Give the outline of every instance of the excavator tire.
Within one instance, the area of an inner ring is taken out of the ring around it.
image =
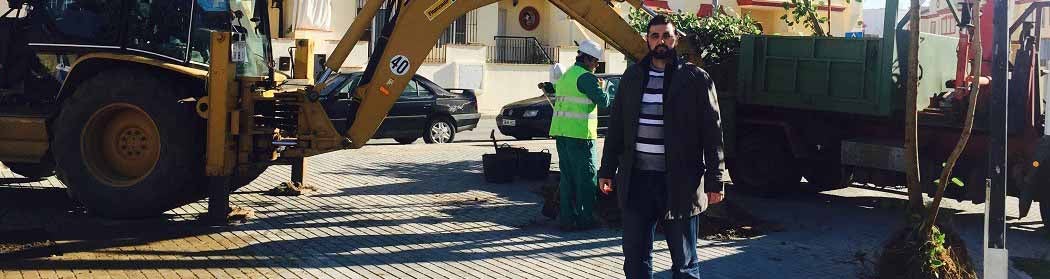
[[[73,198],[85,206],[90,213],[112,218],[134,218],[149,217],[202,198],[204,194],[204,121],[195,114],[193,102],[181,102],[188,90],[156,73],[118,69],[101,73],[82,83],[64,103],[61,112],[55,121],[52,146],[58,169]]]
[[[55,167],[53,162],[47,161],[48,162],[34,163],[4,163],[11,171],[26,178],[33,179],[40,179],[55,175]]]
[[[1044,198],[1044,200],[1040,202],[1039,206],[1040,208],[1040,212],[1044,228],[1048,231],[1050,231],[1050,198]]]

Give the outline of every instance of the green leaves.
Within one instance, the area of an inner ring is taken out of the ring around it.
[[[816,36],[830,36],[830,34],[825,33],[823,29],[820,25],[822,23],[827,23],[829,19],[820,15],[818,11],[819,6],[825,5],[825,1],[819,1],[815,6],[812,0],[789,0],[782,5],[787,14],[781,17],[781,20],[785,22],[788,26],[793,26],[796,24],[800,24],[806,28],[812,30]],[[851,0],[844,0],[846,4],[850,4]],[[855,1],[860,2],[860,0]]]
[[[740,46],[741,36],[746,35],[756,35],[761,33],[758,27],[758,23],[748,15],[741,17],[732,16],[716,11],[712,16],[701,18],[689,13],[663,12],[679,30],[688,35],[683,39],[688,39],[695,45],[704,65],[722,64],[735,55]],[[628,16],[629,24],[640,33],[645,33],[647,24],[651,17],[645,12],[635,8]]]
[[[946,264],[941,258],[942,254],[947,252],[945,247],[946,235],[935,226],[932,228],[930,237],[926,244],[928,248],[926,252],[926,260],[927,266],[934,274],[939,276],[937,270]]]

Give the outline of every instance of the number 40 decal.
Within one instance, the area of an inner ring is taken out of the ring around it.
[[[390,69],[393,74],[400,76],[406,74],[411,66],[409,59],[403,55],[397,55],[390,60]]]

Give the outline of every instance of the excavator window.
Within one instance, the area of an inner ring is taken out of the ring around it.
[[[24,36],[30,46],[49,48],[49,51],[79,53],[101,49],[119,52],[125,52],[183,63],[192,63],[198,66],[208,66],[210,62],[210,32],[215,31],[234,32],[235,42],[242,44],[247,51],[246,61],[237,64],[237,76],[271,77],[271,44],[269,30],[268,0],[50,0],[30,2],[29,17],[35,18],[27,23],[33,25]]]
[[[272,49],[269,31],[268,5],[266,0],[228,0],[230,4],[230,9],[234,15],[232,22],[234,35],[247,46],[247,58],[245,62],[237,64],[237,76],[267,76],[272,77],[272,72],[270,67],[272,58]]]
[[[202,64],[210,64],[210,32],[214,30],[230,30],[232,18],[228,1],[194,0],[193,6],[191,50],[190,56],[191,61]]]
[[[135,0],[130,8],[130,17],[128,21],[127,44],[129,49],[148,52],[154,54],[164,56],[177,61],[185,61],[190,40],[188,31],[191,5],[190,1],[152,0]]]
[[[194,0],[192,24],[193,28],[192,32],[190,57],[192,62],[206,65],[210,63],[210,32],[214,30],[231,30],[234,34],[234,38],[245,45],[248,53],[246,61],[237,65],[237,76],[268,76],[272,74],[269,65],[272,50],[268,25],[269,21],[266,0]]]
[[[48,14],[54,22],[55,34],[46,38],[42,43],[78,45],[85,45],[97,47],[120,46],[120,34],[126,24],[122,20],[122,0],[63,0],[61,1],[47,1],[44,5]]]

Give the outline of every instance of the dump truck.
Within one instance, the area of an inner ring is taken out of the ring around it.
[[[728,166],[735,187],[767,195],[777,195],[810,187],[821,190],[844,187],[857,183],[887,186],[906,184],[904,143],[907,64],[908,31],[903,29],[909,18],[898,19],[895,9],[887,9],[882,38],[843,38],[796,36],[745,36],[742,40],[734,87],[720,96],[724,121],[730,122]],[[1008,141],[1008,193],[1020,198],[1020,215],[1026,215],[1033,201],[1040,201],[1043,220],[1050,218],[1050,170],[1039,165],[1047,160],[1050,139],[1044,102],[1046,88],[1040,89],[1041,75],[1038,60],[1040,23],[1028,15],[1040,14],[1050,5],[1035,2],[1011,25],[1010,32],[1016,40],[1009,80],[989,82],[1009,82]],[[960,136],[969,104],[969,73],[967,66],[974,57],[967,32],[960,32],[962,39],[925,33],[920,33],[919,54],[918,141],[920,177],[924,192],[933,193],[942,169]],[[991,86],[983,85],[979,93],[973,133],[954,171],[946,197],[980,203],[985,201],[985,182],[988,177],[991,131],[995,126],[991,112]],[[971,27],[983,35],[983,77],[975,80],[987,80],[991,74],[993,1],[985,1],[981,25]],[[963,1],[957,27],[970,28],[972,1]],[[897,7],[897,1],[889,0],[886,7]],[[809,184],[800,184],[802,176]]]
[[[296,40],[291,78],[274,70],[269,0],[78,0],[72,1],[4,0],[8,8],[0,11],[0,160],[15,173],[33,178],[55,175],[67,188],[70,196],[94,214],[116,218],[130,218],[156,215],[170,209],[209,197],[209,210],[219,216],[228,212],[228,193],[248,183],[272,165],[292,165],[292,175],[284,185],[295,188],[302,184],[307,157],[343,149],[361,148],[370,139],[447,25],[467,12],[498,1],[494,0],[365,0],[353,23],[321,69],[314,69],[313,41]],[[338,131],[322,107],[338,98],[320,93],[338,79],[337,71],[384,4],[391,13],[380,20],[386,21],[353,96],[348,128]],[[636,60],[647,54],[647,45],[607,1],[551,0],[553,4],[612,46]],[[644,8],[640,0],[628,0],[633,7]]]

